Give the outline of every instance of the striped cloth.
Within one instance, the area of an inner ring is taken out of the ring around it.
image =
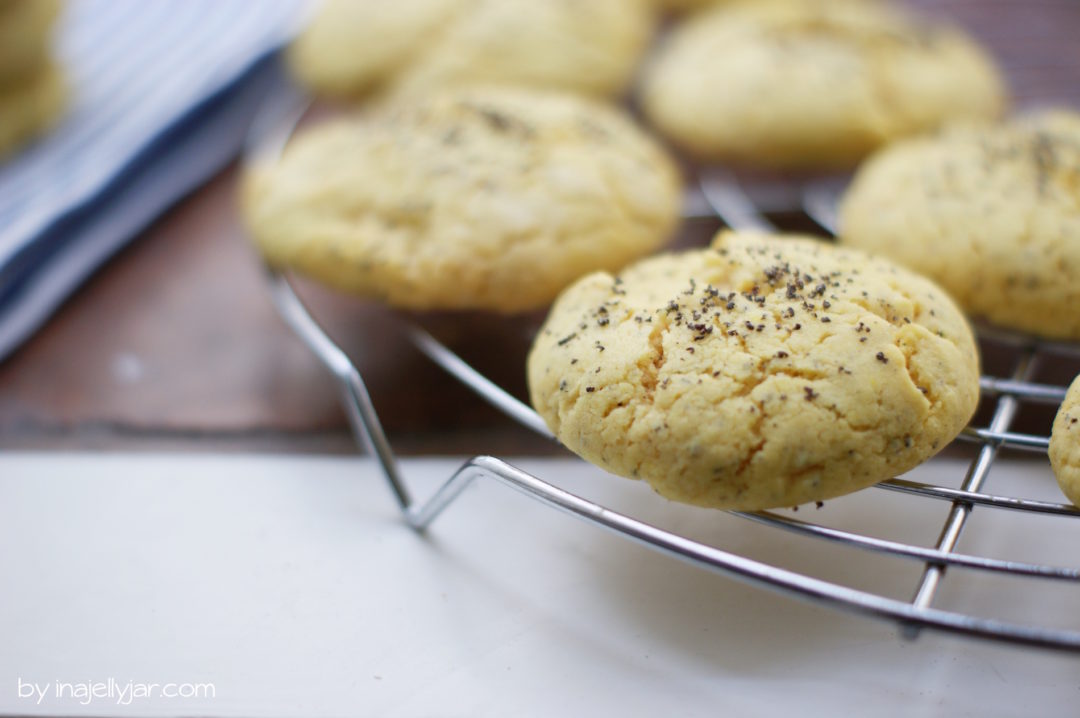
[[[235,157],[262,99],[285,84],[275,53],[300,23],[304,0],[69,0],[57,28],[56,54],[66,73],[72,95],[66,116],[49,136],[0,165],[0,361],[12,352],[100,265],[160,213]]]

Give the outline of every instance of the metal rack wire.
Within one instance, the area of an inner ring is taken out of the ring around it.
[[[275,305],[287,323],[339,381],[342,401],[357,442],[376,458],[409,526],[422,532],[476,479],[490,480],[509,486],[538,501],[655,550],[712,571],[766,588],[836,608],[898,623],[905,637],[914,639],[923,628],[1041,648],[1080,652],[1080,631],[1013,622],[935,608],[933,604],[950,569],[982,571],[1021,577],[1031,581],[1080,582],[1080,568],[1007,560],[957,552],[958,541],[974,511],[1011,511],[1079,519],[1080,510],[1070,505],[983,491],[990,470],[1002,447],[1046,454],[1049,437],[1009,431],[1022,404],[1060,404],[1065,388],[1031,382],[1040,359],[1051,354],[1080,357],[1080,346],[1043,341],[986,328],[979,329],[980,339],[1013,348],[1016,357],[1009,377],[981,377],[982,396],[993,400],[992,414],[985,426],[969,426],[959,438],[978,447],[958,488],[898,479],[882,482],[880,490],[910,495],[929,502],[945,502],[949,511],[933,546],[921,546],[830,527],[769,511],[732,514],[805,539],[830,542],[917,562],[924,567],[908,601],[831,582],[815,576],[752,559],[651,524],[562,489],[553,482],[527,473],[496,457],[477,456],[467,462],[423,502],[414,501],[357,367],[311,316],[284,275],[268,267],[267,276]],[[427,332],[413,326],[408,332],[415,348],[514,421],[543,436],[555,439],[540,417],[532,409],[482,375]],[[699,179],[701,193],[712,216],[738,229],[772,229],[733,176],[708,172]],[[304,109],[293,107],[285,112],[267,113],[278,121],[255,129],[248,154],[280,151]],[[821,184],[801,189],[801,211],[831,232],[836,185]]]

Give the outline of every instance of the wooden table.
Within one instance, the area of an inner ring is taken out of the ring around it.
[[[303,345],[285,327],[271,306],[256,256],[247,243],[234,208],[238,173],[233,165],[159,219],[75,294],[44,329],[0,367],[0,448],[87,448],[306,451],[353,451],[333,381]],[[407,453],[463,453],[543,454],[557,449],[502,417],[420,357],[401,336],[402,321],[388,310],[305,285],[302,292],[318,316],[355,357],[397,450]],[[1011,83],[1017,105],[1080,104],[1080,0],[920,0],[914,5],[964,24],[995,52]],[[510,319],[454,315],[417,318],[496,381],[524,397],[523,361],[531,334],[541,316]],[[694,226],[684,229],[684,242],[699,241],[712,227]]]

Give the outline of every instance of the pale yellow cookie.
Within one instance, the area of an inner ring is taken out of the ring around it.
[[[9,154],[52,125],[60,115],[66,99],[66,90],[62,75],[57,68],[47,65],[24,82],[0,88],[0,159]]]
[[[1049,447],[1049,458],[1059,485],[1065,495],[1074,504],[1080,507],[1080,376],[1070,386],[1053,424]]]
[[[295,269],[340,288],[413,309],[485,309],[508,314],[548,304],[562,288],[581,275],[599,269],[616,269],[665,243],[678,221],[681,201],[678,173],[665,153],[619,109],[570,94],[489,88],[449,92],[380,109],[364,117],[332,122],[304,132],[287,147],[281,159],[255,168],[246,184],[243,210],[257,244],[271,263]]]
[[[913,468],[951,441],[971,417],[978,399],[979,362],[974,338],[959,309],[933,283],[887,262],[807,238],[721,232],[710,249],[657,257],[636,263],[617,275],[593,273],[571,286],[558,298],[528,357],[528,375],[532,404],[566,447],[615,474],[647,480],[657,492],[671,499],[708,507],[753,510],[827,499],[876,483]]]
[[[841,242],[892,258],[940,282],[969,313],[999,325],[1054,338],[1080,339],[1080,118],[1080,114],[1061,112],[1003,125],[956,129],[934,137],[914,139],[893,145],[872,158],[859,171],[840,208]]]
[[[304,83],[323,94],[354,97],[379,91],[393,93],[421,92],[448,85],[500,83],[565,90],[601,96],[615,96],[625,89],[654,27],[655,12],[646,0],[394,0],[327,0],[291,48],[290,57],[295,73]]]
[[[60,8],[59,0],[8,0],[0,4],[0,86],[11,84],[21,84],[47,62],[51,30]]]
[[[760,1],[720,7],[691,17],[674,30],[646,66],[641,92],[642,107],[651,122],[678,145],[698,158],[779,168],[808,169],[848,167],[886,141],[935,128],[949,119],[996,117],[1006,101],[1003,84],[986,53],[958,30],[921,24],[887,4],[865,0],[815,0],[775,2]]]

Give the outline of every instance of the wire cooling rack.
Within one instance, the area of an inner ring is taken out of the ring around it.
[[[982,346],[995,345],[1011,358],[1008,376],[982,376],[980,382],[984,404],[990,404],[988,421],[967,427],[957,439],[974,445],[976,451],[957,487],[900,479],[879,483],[876,490],[914,496],[927,505],[948,508],[938,536],[921,545],[806,521],[775,511],[729,513],[791,535],[791,541],[828,542],[916,563],[922,567],[908,600],[822,578],[812,573],[769,564],[661,527],[570,492],[547,479],[531,475],[498,458],[478,455],[467,462],[424,501],[414,501],[357,367],[309,313],[284,274],[267,267],[267,276],[275,305],[286,322],[336,378],[356,442],[376,458],[408,525],[422,532],[476,480],[493,481],[513,488],[536,500],[657,551],[723,575],[828,606],[896,623],[905,637],[913,640],[923,628],[1022,645],[1080,653],[1080,629],[1062,628],[936,608],[933,603],[953,570],[1003,574],[1031,582],[1080,583],[1080,568],[962,553],[957,548],[962,534],[974,513],[1017,512],[1050,520],[1080,520],[1080,510],[1072,506],[1022,495],[987,493],[984,488],[992,466],[1003,448],[1046,454],[1049,436],[1009,431],[1019,411],[1028,404],[1059,405],[1066,388],[1031,381],[1040,362],[1055,355],[1080,364],[1080,346],[1040,340],[984,327],[977,328]],[[494,383],[425,331],[411,326],[408,333],[416,349],[511,419],[545,437],[555,439],[541,418],[529,407]],[[708,171],[699,178],[698,202],[688,202],[687,219],[711,218],[737,229],[772,229],[772,225],[733,175]],[[252,132],[247,156],[279,153],[306,109],[294,100],[267,111]],[[798,209],[829,233],[833,230],[838,186],[833,181],[785,190],[797,199]],[[1033,584],[1024,591],[1039,591]]]

